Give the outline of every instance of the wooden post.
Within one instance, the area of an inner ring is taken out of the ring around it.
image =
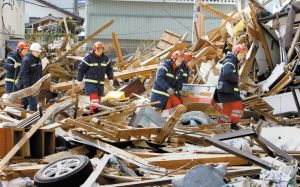
[[[179,121],[180,116],[188,109],[183,105],[178,105],[180,106],[177,106],[175,111],[171,117],[168,120],[157,136],[154,141],[159,144],[162,144],[165,140],[169,133],[172,131],[175,126],[177,121]]]
[[[118,56],[119,64],[118,63],[119,70],[123,70],[125,66],[124,61],[122,55],[122,54],[119,43],[117,35],[115,32],[112,32],[112,37],[114,45],[117,55]]]
[[[205,17],[204,13],[204,9],[202,5],[202,3],[200,3],[199,6],[200,9],[199,14],[199,23],[198,27],[199,35],[200,38],[203,34],[204,36],[204,20],[205,22],[204,15]]]

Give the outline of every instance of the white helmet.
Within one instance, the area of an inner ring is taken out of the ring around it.
[[[30,47],[30,50],[33,51],[42,52],[42,51],[41,47],[39,43],[32,43]]]

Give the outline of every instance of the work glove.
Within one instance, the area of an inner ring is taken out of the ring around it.
[[[174,95],[175,92],[174,89],[170,88],[166,91],[171,95]]]
[[[114,80],[113,82],[113,80],[109,80],[109,86],[112,87],[113,87]]]
[[[14,63],[14,67],[15,69],[20,66],[21,66],[21,63]]]
[[[82,87],[83,89],[85,86],[85,82],[83,81],[78,81],[78,85]]]

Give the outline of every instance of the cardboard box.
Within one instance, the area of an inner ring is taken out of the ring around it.
[[[207,85],[191,84],[183,84],[183,86],[181,96],[182,102],[187,106],[189,111],[201,111],[206,113],[209,115],[219,116],[220,115],[221,107],[214,100],[214,95],[216,88],[216,86]]]

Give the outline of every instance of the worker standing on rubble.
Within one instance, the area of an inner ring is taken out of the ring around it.
[[[221,124],[230,123],[232,129],[239,130],[238,126],[236,125],[240,120],[243,114],[243,107],[242,98],[240,97],[239,86],[238,64],[240,60],[244,58],[247,52],[247,48],[245,44],[239,44],[233,48],[232,52],[227,53],[225,57],[221,61],[220,63],[223,64],[216,91],[215,98],[218,103],[222,103],[222,108],[221,115],[218,121]]]
[[[7,58],[5,62],[4,68],[7,70],[5,78],[5,89],[6,93],[11,93],[15,91],[17,91],[16,82],[17,77],[20,71],[21,62],[23,58],[28,52],[29,48],[29,44],[27,42],[21,41],[17,44],[17,49],[13,52],[9,53]]]
[[[106,74],[109,80],[110,87],[111,86],[113,86],[113,70],[110,61],[107,56],[103,53],[104,48],[104,44],[101,42],[96,42],[93,46],[93,51],[86,55],[79,65],[77,75],[77,80],[85,87],[85,91],[88,96],[89,94],[90,100],[93,103],[100,103],[101,99],[102,98],[100,97],[104,95],[104,86],[105,74]],[[97,112],[98,108],[97,106],[91,106],[90,109],[90,113],[92,114],[96,112]],[[84,81],[84,86],[82,82],[82,81]]]
[[[177,85],[178,90],[182,90],[183,84],[187,84],[188,83],[189,73],[189,64],[187,64],[191,61],[192,57],[191,53],[187,52],[185,53],[184,54],[184,59],[181,63],[179,67],[180,68],[179,71],[180,71],[179,73]]]
[[[151,91],[151,95],[150,98],[151,102],[161,101],[159,102],[161,103],[153,106],[159,109],[167,109],[175,107],[180,104],[182,103],[180,99],[177,94],[178,94],[177,86],[176,86],[178,79],[179,71],[178,73],[179,68],[178,67],[184,59],[184,53],[181,51],[176,51],[172,54],[171,59],[166,60],[162,63],[158,69],[153,87]]]
[[[42,78],[42,65],[41,60],[39,56],[42,51],[42,49],[39,43],[32,43],[30,47],[30,49],[31,53],[29,53],[23,58],[21,66],[20,76],[18,77],[18,81],[20,85],[19,87],[22,88],[27,88],[31,86],[37,82],[38,80]],[[38,97],[36,96],[29,96],[27,97],[22,99],[21,102],[21,107],[26,109],[28,104],[29,104],[29,110],[33,111],[37,111]]]

